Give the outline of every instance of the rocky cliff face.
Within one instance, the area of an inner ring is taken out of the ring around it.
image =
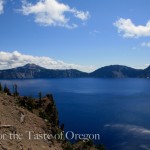
[[[47,126],[46,122],[41,118],[34,114],[28,111],[27,110],[17,106],[15,103],[16,99],[11,96],[7,96],[6,94],[0,94],[0,133],[1,137],[0,142],[0,150],[62,150],[61,144],[56,141],[50,141],[42,139],[38,140],[29,140],[28,130],[29,131],[33,131],[33,132],[38,134],[45,133]],[[19,135],[23,139],[19,139],[19,136],[17,137],[10,139],[10,134],[17,135],[21,134]],[[4,138],[3,140],[1,136],[5,134]],[[21,135],[22,133],[23,135],[22,137]]]

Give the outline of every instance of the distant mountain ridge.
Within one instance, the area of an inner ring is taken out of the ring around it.
[[[51,69],[47,69],[34,64],[27,64],[24,66],[15,68],[4,70],[0,70],[0,79],[24,79],[41,78],[68,78],[83,77],[87,77],[87,73],[82,72],[75,69],[58,70],[57,69],[55,70]]]
[[[119,65],[112,65],[103,67],[96,70],[90,73],[83,72],[75,69],[67,69],[61,70],[55,69],[47,69],[34,64],[27,64],[25,65],[20,67],[9,69],[4,70],[0,70],[0,79],[23,79],[50,78],[82,78],[86,77],[105,78],[150,78],[150,66],[145,69],[135,69],[130,67]]]
[[[91,73],[91,76],[95,77],[108,78],[125,78],[129,77],[132,78],[141,77],[141,76],[143,72],[143,70],[141,69],[135,69],[130,67],[118,65],[112,65],[110,66],[106,66],[96,70],[95,71]]]

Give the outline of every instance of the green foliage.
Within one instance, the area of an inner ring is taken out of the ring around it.
[[[42,93],[40,92],[38,93],[39,99],[40,100],[42,100]]]
[[[91,146],[95,145],[94,144],[92,140],[90,140],[86,142],[86,145],[91,147]]]
[[[62,123],[60,127],[61,130],[64,131],[64,124]]]
[[[47,96],[47,101],[42,101],[42,94],[41,92],[37,93],[39,94],[39,101],[37,101],[31,97],[24,97],[18,98],[18,103],[22,106],[26,108],[31,111],[33,111],[33,109],[37,109],[35,110],[38,111],[39,116],[44,119],[47,119],[53,126],[57,126],[58,128],[58,114],[56,106],[53,99],[53,96],[49,94]]]
[[[4,91],[3,90],[1,82],[0,85],[0,92]]]
[[[5,85],[4,88],[4,93],[8,93],[6,94],[11,95],[11,93],[8,87]]]
[[[36,103],[35,105],[35,100],[31,97],[29,97],[26,103],[26,105],[28,109],[28,110],[32,111],[35,107]]]
[[[13,92],[14,96],[19,96],[18,88],[17,84],[14,84],[13,87]]]
[[[70,142],[66,142],[63,146],[63,150],[73,150],[73,146]]]
[[[36,104],[35,99],[34,100],[31,96],[29,97],[22,97],[18,99],[18,101],[19,105],[24,107],[28,109],[30,111],[34,111],[32,110],[36,108]]]
[[[47,119],[48,121],[48,117],[44,110],[40,109],[39,112],[39,117],[44,118],[42,119]]]
[[[21,106],[25,107],[26,106],[26,102],[25,97],[23,98],[21,98],[18,100],[18,104]]]
[[[46,95],[48,99],[49,99],[52,104],[55,104],[53,97],[53,95],[52,94],[48,94]]]
[[[73,144],[73,149],[76,150],[106,150],[104,146],[101,144],[97,146],[95,145],[94,144],[92,140],[87,141],[89,142],[84,142],[81,140],[78,141]]]
[[[100,150],[106,150],[105,146],[102,144],[101,144],[96,147]]]
[[[49,121],[55,125],[58,125],[58,113],[56,107],[53,103],[54,102],[50,103],[49,103],[46,108],[45,111],[48,116],[49,116]]]
[[[42,93],[40,92],[38,93],[39,101],[39,106],[42,106]]]

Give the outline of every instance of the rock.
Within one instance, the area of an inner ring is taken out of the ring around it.
[[[17,132],[17,131],[16,127],[12,126],[9,128],[9,129],[11,133],[12,133],[16,134]]]
[[[24,123],[25,119],[25,114],[24,113],[20,111],[20,123]]]
[[[20,145],[19,150],[23,150],[23,145]]]

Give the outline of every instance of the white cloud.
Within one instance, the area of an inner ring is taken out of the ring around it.
[[[146,67],[150,66],[150,64],[145,64]]]
[[[59,26],[69,28],[74,28],[78,26],[77,24],[71,22],[69,17],[67,17],[67,14],[71,14],[75,17],[83,21],[87,20],[89,17],[89,13],[88,11],[84,12],[85,11],[80,11],[74,8],[71,8],[67,5],[58,1],[59,0],[41,0],[35,4],[30,3],[25,0],[23,0],[23,2],[21,12],[25,15],[34,15],[35,19],[34,21],[39,24],[41,25],[48,26]]]
[[[141,46],[145,47],[149,47],[150,49],[150,42],[144,42],[140,44],[142,45]]]
[[[137,25],[137,26],[133,23],[131,19],[125,19],[121,18],[115,22],[114,25],[115,26],[118,28],[118,32],[121,33],[123,33],[123,37],[128,38],[132,38],[145,37],[150,36],[150,20],[147,22],[145,26],[141,25]]]
[[[94,30],[89,32],[92,36],[95,36],[100,33],[98,30]]]
[[[136,136],[138,136],[142,138],[146,138],[149,139],[150,137],[150,129],[149,129],[139,126],[127,124],[109,124],[105,125],[105,127],[110,128],[118,129],[123,131],[123,132],[127,133],[127,132],[132,134]]]
[[[0,14],[4,13],[3,12],[3,10],[4,0],[0,0]]]
[[[84,66],[73,64],[69,64],[59,60],[55,60],[50,58],[51,57],[46,57],[42,56],[42,57],[35,56],[22,54],[17,51],[11,52],[13,53],[9,52],[0,51],[0,67],[1,71],[3,69],[15,68],[16,67],[22,66],[29,63],[33,63],[37,65],[41,66],[45,68],[52,69],[77,69],[83,71],[89,72],[95,70],[95,67],[91,66]]]
[[[84,21],[85,19],[85,21],[88,20],[88,19],[90,15],[88,11],[84,12],[85,11],[79,11],[75,9],[72,9],[71,12],[73,12],[75,17],[80,19]]]

